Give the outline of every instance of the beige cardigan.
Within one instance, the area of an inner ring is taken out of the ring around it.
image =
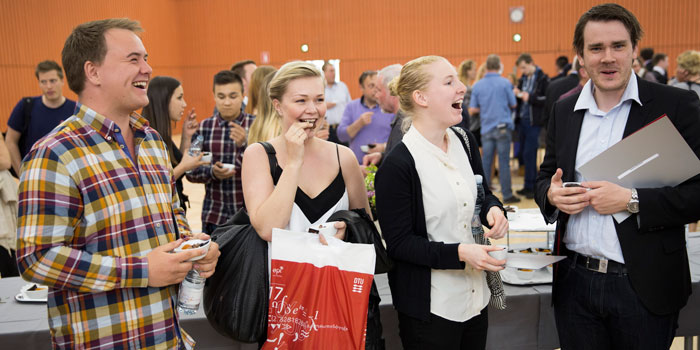
[[[9,251],[16,249],[17,228],[18,184],[7,169],[0,171],[0,245]]]

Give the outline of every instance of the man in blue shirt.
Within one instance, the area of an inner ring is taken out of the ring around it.
[[[509,162],[511,145],[511,134],[515,127],[511,115],[511,110],[517,106],[512,84],[500,75],[501,63],[498,55],[492,54],[487,57],[486,66],[487,74],[474,85],[469,108],[470,116],[480,112],[481,120],[481,135],[483,151],[483,163],[486,183],[490,185],[490,171],[495,151],[497,150],[499,161],[499,178],[504,203],[516,203],[521,200],[512,193]]]
[[[35,72],[42,94],[41,96],[21,99],[14,108],[8,122],[8,129],[6,137],[6,144],[11,156],[13,170],[19,175],[21,161],[31,148],[35,142],[53,130],[58,124],[72,115],[75,109],[76,103],[62,95],[63,79],[63,70],[55,61],[47,60],[39,63],[36,68]]]

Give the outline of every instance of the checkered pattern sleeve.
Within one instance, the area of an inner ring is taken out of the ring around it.
[[[124,257],[95,254],[75,248],[81,240],[74,236],[74,228],[81,225],[80,219],[84,214],[84,205],[82,195],[56,152],[62,147],[45,147],[37,147],[24,163],[19,190],[18,257],[24,257],[19,260],[19,267],[25,279],[57,288],[86,292],[102,291],[130,287],[146,287],[148,280],[148,265],[145,257],[129,256]]]

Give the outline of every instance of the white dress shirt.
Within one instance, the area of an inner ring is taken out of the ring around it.
[[[412,125],[403,138],[403,142],[407,147],[416,164],[416,170],[420,179],[428,239],[437,242],[475,244],[471,229],[471,221],[473,216],[477,193],[475,178],[467,155],[457,135],[450,130],[445,130],[449,140],[446,153],[423,137]],[[463,322],[477,315],[488,304],[491,293],[486,283],[485,272],[472,269],[469,265],[463,270],[431,270],[431,280],[430,309],[431,313],[446,319],[457,322]]]
[[[599,109],[593,95],[594,86],[590,79],[584,87],[573,110],[586,110],[581,128],[575,164],[576,169],[601,153],[622,139],[630,110],[633,102],[642,105],[639,99],[637,79],[631,74],[630,79],[620,101],[616,106],[606,113]],[[571,216],[567,226],[567,233],[563,240],[568,249],[589,256],[602,257],[622,263],[624,260],[614,224],[612,215],[600,215],[589,205],[581,213]],[[576,170],[575,179],[581,182],[598,180],[584,178],[580,172]]]
[[[336,105],[332,108],[328,108],[326,114],[326,119],[329,124],[339,124],[342,118],[345,107],[351,100],[351,96],[347,87],[342,81],[337,81],[332,85],[327,85],[325,89],[325,98],[326,102],[335,103]]]

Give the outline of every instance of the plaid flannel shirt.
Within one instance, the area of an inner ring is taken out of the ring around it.
[[[228,164],[233,164],[236,171],[235,175],[229,178],[221,180],[214,177],[211,165],[200,166],[186,175],[189,182],[204,183],[206,192],[202,210],[202,226],[208,223],[218,225],[224,223],[238,211],[244,204],[241,177],[241,167],[243,155],[248,142],[239,147],[229,136],[230,130],[229,122],[224,120],[217,111],[213,116],[201,121],[198,132],[193,135],[193,141],[198,135],[202,135],[204,140],[201,151],[212,152],[212,164],[218,161]],[[233,122],[242,126],[247,134],[255,116],[246,113],[242,112]]]
[[[191,234],[178,200],[166,147],[159,134],[149,126],[146,120],[137,115],[131,117],[130,124],[133,131],[137,165],[133,163],[116,140],[119,129],[115,123],[85,106],[79,104],[77,114],[69,118],[36,144],[25,159],[20,184],[17,252],[19,269],[24,279],[50,286],[47,305],[50,329],[54,348],[112,349],[117,348],[143,349],[190,348],[194,342],[179,326],[176,309],[177,286],[157,288],[148,286],[148,262],[145,255],[156,247],[175,240],[176,224],[181,235]]]

